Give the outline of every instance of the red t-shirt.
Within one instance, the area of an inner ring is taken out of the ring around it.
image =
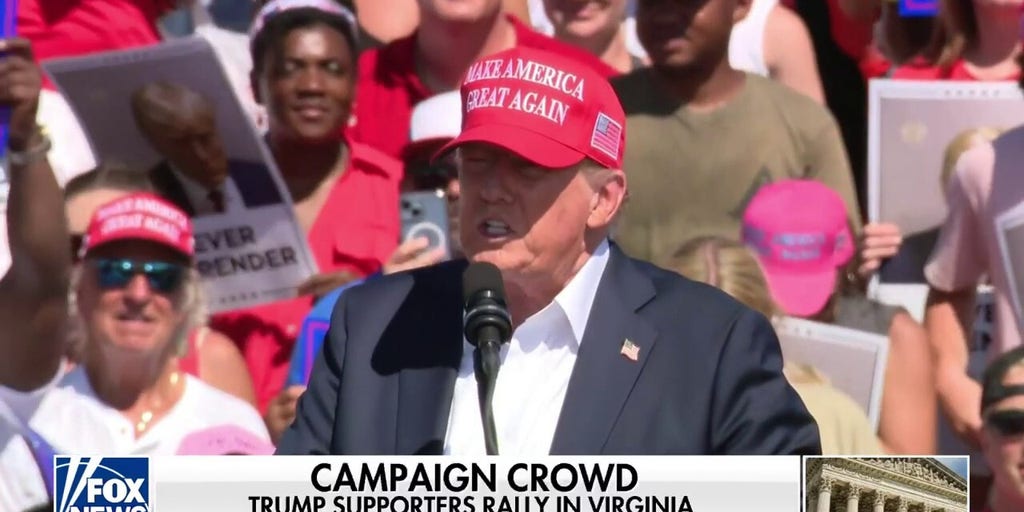
[[[957,60],[949,69],[944,69],[929,64],[921,58],[917,58],[912,61],[897,68],[892,75],[893,79],[916,80],[941,80],[964,81],[982,81],[970,73],[963,59]],[[999,80],[1016,81],[1020,76],[1019,70]]]
[[[17,6],[17,33],[32,42],[35,57],[39,61],[60,57],[68,57],[155,44],[162,41],[155,20],[175,7],[175,0],[19,0]],[[52,87],[44,73],[44,86]]]
[[[842,51],[855,60],[862,60],[873,38],[873,22],[863,22],[850,19],[842,10],[837,0],[829,0],[830,30],[832,38]]]
[[[369,50],[360,55],[354,120],[348,131],[352,139],[372,146],[396,158],[401,158],[401,153],[409,138],[411,115],[414,105],[435,94],[422,83],[416,71],[415,60],[415,34],[379,48]],[[586,51],[537,32],[509,14],[507,19],[512,22],[515,30],[517,45],[546,50],[589,63],[603,76],[610,78],[619,74],[616,70]]]
[[[843,52],[858,62],[863,75],[868,79],[885,76],[890,67],[889,62],[872,47],[874,21],[867,22],[852,20],[844,13],[837,0],[828,0],[831,38]],[[796,11],[796,0],[781,0],[781,4]]]
[[[321,272],[347,271],[363,276],[377,272],[397,247],[399,237],[399,199],[398,184],[393,177],[401,174],[401,163],[363,144],[351,143],[350,165],[332,188],[308,235],[308,244]],[[269,402],[281,389],[284,383],[293,347],[303,319],[313,306],[313,298],[307,296],[217,315],[212,318],[211,327],[225,334],[239,344],[252,377],[260,410],[265,411]]]
[[[867,80],[886,77],[892,67],[892,63],[872,44],[859,61],[859,67],[863,76]]]

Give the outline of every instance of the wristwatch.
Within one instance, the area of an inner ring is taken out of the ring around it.
[[[47,155],[52,146],[51,140],[46,132],[42,127],[38,128],[41,141],[34,146],[21,151],[15,151],[8,148],[7,150],[6,159],[11,166],[27,166],[47,157]]]

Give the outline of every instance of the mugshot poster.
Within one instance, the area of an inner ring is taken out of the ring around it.
[[[44,66],[78,117],[95,155],[101,160],[120,163],[148,173],[158,192],[192,216],[195,230],[196,266],[203,279],[210,312],[216,313],[294,297],[297,285],[316,272],[316,264],[295,217],[289,194],[264,143],[242,108],[210,46],[202,39],[188,38],[146,48],[49,61]]]
[[[888,359],[889,342],[887,337],[867,332],[790,317],[784,317],[775,324],[784,360],[788,363],[800,365],[786,371],[795,373],[790,377],[799,380],[815,380],[818,376],[813,374],[807,375],[805,369],[812,369],[834,387],[848,396],[861,407],[873,427],[878,428],[885,369]]]
[[[899,254],[885,263],[879,273],[881,284],[909,284],[925,282],[923,269],[934,247],[940,227],[946,215],[944,167],[950,176],[957,157],[980,140],[987,140],[1021,123],[1024,118],[1024,99],[1015,83],[977,83],[969,82],[872,80],[869,89],[869,156],[868,162],[869,214],[871,221],[895,223],[902,229],[904,240]]]

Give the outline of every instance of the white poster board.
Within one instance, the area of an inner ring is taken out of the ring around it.
[[[880,414],[885,372],[888,359],[889,341],[886,336],[800,319],[787,317],[776,320],[775,327],[779,338],[784,360],[788,362],[808,365],[813,367],[827,377],[832,386],[846,394],[862,407],[872,426],[877,430]]]
[[[885,264],[877,275],[881,284],[902,284],[923,283],[923,267],[934,246],[939,228],[945,219],[947,210],[942,179],[943,158],[948,145],[961,133],[981,126],[1005,130],[1021,124],[1024,119],[1024,97],[1015,82],[908,81],[875,79],[869,85],[868,199],[870,221],[896,223],[905,237],[899,254]]]
[[[1021,293],[1024,292],[1024,202],[996,216],[996,233],[1000,249],[1000,257],[1009,286],[1009,293],[1018,325],[1024,325],[1024,311],[1022,311]]]
[[[160,154],[138,128],[131,105],[133,94],[154,83],[171,84],[197,93],[214,105],[215,131],[227,159],[228,177],[224,183],[225,213],[195,214],[196,265],[203,278],[211,314],[294,297],[297,285],[316,272],[316,264],[295,218],[290,196],[263,141],[243,109],[210,45],[201,38],[186,38],[144,48],[49,61],[43,65],[75,111],[98,160],[117,162],[150,173],[160,193],[188,211],[200,196],[187,187],[169,154]]]

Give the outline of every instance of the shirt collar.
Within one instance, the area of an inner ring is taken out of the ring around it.
[[[555,298],[554,302],[561,308],[568,320],[577,345],[581,343],[589,318],[598,287],[609,258],[609,243],[605,238],[576,274]]]

